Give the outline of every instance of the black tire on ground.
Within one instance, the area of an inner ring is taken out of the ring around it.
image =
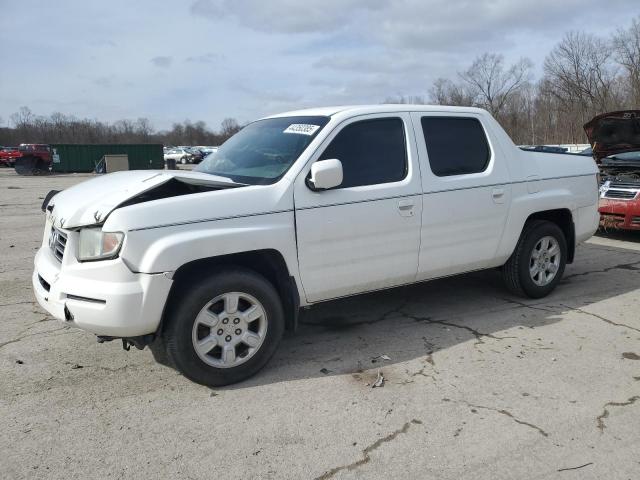
[[[187,159],[186,157],[182,157],[180,160],[181,164],[187,164]]]
[[[38,157],[34,171],[34,175],[46,175],[50,173],[49,170],[49,164],[43,160],[39,158]]]
[[[542,220],[534,220],[526,223],[517,245],[513,253],[502,269],[503,276],[507,289],[515,295],[533,298],[540,298],[544,297],[553,291],[562,277],[566,265],[567,253],[567,243],[563,232],[557,224]],[[541,286],[536,284],[531,277],[529,270],[532,252],[534,248],[543,237],[553,237],[557,242],[560,249],[560,256],[559,265],[555,276],[547,285]]]
[[[284,332],[285,319],[281,301],[277,292],[272,284],[262,276],[250,270],[242,268],[231,267],[212,275],[200,279],[188,289],[182,290],[179,300],[170,305],[167,313],[163,339],[170,362],[186,377],[200,384],[210,386],[222,386],[242,381],[250,377],[263,368],[275,352]],[[258,300],[266,313],[267,327],[264,339],[251,358],[236,366],[228,368],[218,368],[205,363],[196,353],[192,339],[193,328],[196,317],[206,304],[218,296],[229,292],[240,292],[248,294]]]
[[[171,362],[167,354],[166,345],[163,338],[159,335],[150,345],[149,343],[149,348],[155,361],[160,364],[166,366],[174,368],[174,366]]]
[[[25,175],[29,176],[34,174],[36,167],[38,159],[32,156],[22,156],[24,157],[17,158],[14,165],[15,171],[20,175]]]

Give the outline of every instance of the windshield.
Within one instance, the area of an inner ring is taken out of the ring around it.
[[[257,121],[248,125],[227,141],[215,152],[207,156],[194,170],[229,178],[236,182],[248,184],[273,184],[282,177],[329,120],[329,117],[313,116],[296,116],[292,117],[273,118]]]

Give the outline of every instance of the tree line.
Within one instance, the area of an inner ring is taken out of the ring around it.
[[[544,59],[542,78],[533,81],[533,63],[525,57],[507,66],[503,55],[496,53],[485,53],[476,58],[469,67],[454,78],[440,78],[434,81],[426,96],[399,96],[387,99],[385,103],[431,103],[444,105],[473,106],[487,109],[502,125],[517,144],[554,144],[587,142],[581,126],[597,114],[615,110],[640,108],[640,16],[607,38],[579,31],[568,32]],[[175,123],[169,131],[155,131],[148,119],[122,120],[112,123],[89,119],[81,119],[55,112],[48,117],[35,115],[25,106],[10,117],[12,127],[0,128],[0,145],[15,145],[21,143],[161,143],[167,145],[219,145],[241,128],[236,120],[228,118],[223,121],[219,131],[212,131],[203,121]]]
[[[202,121],[192,123],[188,120],[181,123],[174,123],[171,129],[164,131],[155,131],[150,121],[144,117],[133,120],[122,120],[112,123],[108,123],[93,119],[81,119],[57,112],[47,116],[34,115],[28,107],[22,107],[10,117],[12,127],[0,128],[0,145],[17,145],[24,143],[58,144],[62,143],[85,144],[142,143],[142,144],[157,143],[168,145],[219,145],[242,128],[234,118],[228,118],[223,121],[218,131],[213,131]]]
[[[505,64],[504,56],[496,53],[486,53],[476,58],[471,65],[454,79],[438,78],[429,90],[428,98],[401,96],[387,99],[387,103],[429,103],[445,105],[481,107],[488,110],[501,124],[517,144],[544,144],[587,143],[582,126],[596,115],[610,111],[640,108],[640,17],[636,17],[627,28],[619,28],[609,39],[578,31],[568,32],[544,59],[542,78],[533,82],[533,63],[525,57],[510,65]]]

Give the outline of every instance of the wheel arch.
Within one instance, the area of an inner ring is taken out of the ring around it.
[[[568,208],[562,208],[558,209],[546,210],[530,214],[523,226],[523,231],[529,221],[538,220],[545,220],[557,225],[564,233],[567,245],[567,263],[569,264],[573,262],[575,254],[575,226],[572,213]]]
[[[214,270],[229,267],[242,267],[260,274],[273,284],[280,297],[285,315],[285,328],[294,331],[297,327],[300,304],[300,292],[296,281],[289,271],[283,256],[280,252],[274,249],[263,249],[222,255],[193,260],[181,265],[172,275],[173,283],[167,299],[158,331],[160,333],[166,323],[166,315],[169,307],[189,286],[190,282],[206,276]]]

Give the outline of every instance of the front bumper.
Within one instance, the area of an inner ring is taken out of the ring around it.
[[[604,228],[612,228],[628,230],[640,230],[640,199],[626,200],[617,200],[601,199],[599,204],[600,222],[600,226]]]
[[[131,272],[120,258],[95,262],[77,262],[74,254],[77,237],[77,232],[68,232],[68,242],[62,263],[54,256],[45,239],[34,260],[35,267],[32,280],[35,296],[40,306],[56,318],[98,335],[117,337],[132,337],[154,333],[158,328],[164,307],[172,282],[168,275],[135,273]]]

